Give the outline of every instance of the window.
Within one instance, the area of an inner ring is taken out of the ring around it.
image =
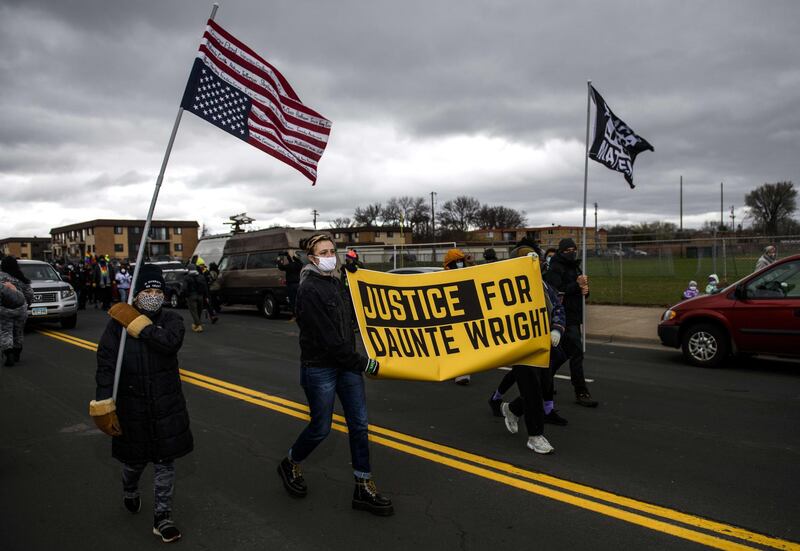
[[[244,269],[246,262],[246,255],[242,254],[227,257],[223,257],[220,262],[219,267],[220,271],[230,270],[231,271],[236,270],[240,270]]]
[[[247,269],[253,269],[276,268],[277,252],[259,252],[257,253],[251,253],[247,260]]]
[[[381,236],[381,232],[380,231],[376,231],[374,235],[377,239],[378,238]]]
[[[149,235],[151,239],[158,240],[167,240],[168,236],[167,227],[151,227],[150,230]]]
[[[124,245],[122,244],[115,244],[114,247],[114,251],[117,252],[124,252]]]
[[[333,235],[334,239],[338,240],[339,239],[341,238],[341,234],[339,233],[334,233]]]
[[[174,234],[177,235],[182,235],[182,228],[180,227],[175,227],[174,230]]]
[[[359,233],[357,232],[355,232],[351,235],[353,235],[353,239],[354,241],[358,241],[359,239]]]
[[[494,233],[493,231],[489,231],[488,233],[487,231],[487,238],[492,239],[494,239]]]
[[[181,243],[178,243],[174,244],[174,249],[176,252],[180,252],[183,251],[183,246]]]
[[[746,292],[748,298],[795,298],[800,297],[800,261],[788,262],[766,272],[754,279],[747,285]]]
[[[387,231],[386,233],[386,237],[389,238],[393,238],[394,236],[394,232],[392,231]]]
[[[121,235],[123,234],[123,228],[120,226],[115,226],[114,229],[114,234]]]
[[[139,234],[141,233],[142,228],[138,226],[137,226],[133,228],[133,233],[138,235]]]

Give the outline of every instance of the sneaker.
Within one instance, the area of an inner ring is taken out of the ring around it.
[[[547,423],[560,426],[567,426],[568,422],[565,418],[561,417],[555,409],[548,414],[544,414],[544,422]]]
[[[502,399],[494,399],[491,396],[488,401],[490,407],[494,416],[497,417],[504,417],[501,409]]]
[[[598,402],[595,400],[593,400],[588,390],[582,390],[576,392],[576,403],[582,406],[587,407],[591,407],[593,408],[598,406]]]
[[[529,437],[526,445],[530,449],[537,453],[542,454],[549,454],[555,451],[553,447],[543,435]]]
[[[161,537],[163,543],[168,543],[173,542],[181,538],[182,534],[181,533],[172,520],[169,513],[163,513],[161,514],[156,514],[154,518],[153,534]]]
[[[518,432],[518,426],[519,418],[514,413],[510,411],[509,405],[506,401],[501,404],[501,411],[504,418],[506,428],[510,433],[515,434]]]
[[[291,461],[285,457],[278,466],[277,470],[287,492],[293,497],[302,498],[307,495],[307,488],[302,473],[300,465]]]
[[[123,501],[124,506],[130,513],[135,514],[141,511],[141,500],[139,496],[133,497],[124,497]]]
[[[454,380],[456,384],[463,386],[469,385],[470,383],[470,375],[466,375],[464,376],[460,376],[455,378]]]
[[[355,477],[355,485],[352,502],[352,509],[367,511],[379,516],[391,516],[394,512],[393,505],[390,499],[380,494],[377,490],[375,483],[370,479],[366,479]]]

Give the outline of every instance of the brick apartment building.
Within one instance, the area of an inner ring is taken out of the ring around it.
[[[20,259],[41,260],[48,260],[50,253],[51,239],[47,237],[43,238],[35,237],[8,237],[10,238],[0,239],[0,256],[10,255]]]
[[[328,233],[332,236],[337,247],[351,246],[353,247],[371,245],[395,245],[408,244],[412,243],[412,235],[410,230],[406,230],[402,232],[400,226],[388,226],[384,227],[361,227],[331,228],[323,231]]]
[[[543,249],[551,248],[557,248],[559,241],[565,238],[572,238],[580,249],[581,245],[583,226],[553,226],[486,230],[482,229],[471,232],[468,238],[469,243],[482,244],[513,244],[525,237],[538,242]],[[606,229],[599,229],[596,237],[594,228],[587,227],[586,233],[587,241],[587,250],[605,250],[608,243]]]
[[[119,260],[135,260],[145,223],[144,220],[99,219],[50,229],[53,258],[81,258],[86,254],[108,255]],[[161,256],[169,256],[184,260],[190,258],[198,242],[198,223],[193,221],[152,220],[146,256],[153,258]]]

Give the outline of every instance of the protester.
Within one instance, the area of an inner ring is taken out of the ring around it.
[[[598,407],[598,402],[593,400],[587,386],[584,375],[583,362],[584,358],[582,336],[583,310],[583,299],[589,295],[589,289],[588,278],[581,272],[580,261],[577,257],[577,248],[573,239],[565,238],[560,241],[556,255],[552,257],[549,267],[543,276],[546,283],[558,292],[566,311],[566,332],[564,336],[564,351],[569,359],[571,380],[575,394],[577,404],[587,407]]]
[[[705,294],[717,294],[719,291],[719,277],[715,274],[710,274],[708,277],[708,283],[705,289]]]
[[[83,281],[84,293],[81,303],[81,297],[79,295],[79,310],[82,304],[84,310],[87,303],[94,305],[97,309],[96,288],[94,267],[92,264],[92,259],[88,256],[81,271],[81,280]]]
[[[548,248],[545,252],[545,261],[542,267],[543,273],[548,270],[553,256],[557,253],[557,249],[553,248]]]
[[[190,270],[187,274],[184,279],[187,306],[193,321],[192,328],[192,332],[203,332],[202,317],[202,313],[209,295],[208,285],[205,278],[202,273],[205,267],[204,263],[196,265],[196,270]]]
[[[115,277],[119,294],[119,298],[120,302],[127,302],[128,294],[130,290],[132,275],[128,272],[128,268],[126,266],[122,265]]]
[[[182,392],[177,355],[182,345],[185,330],[182,317],[175,312],[163,309],[165,283],[158,266],[144,265],[135,284],[133,306],[123,303],[116,304],[108,311],[111,317],[101,338],[97,352],[96,397],[90,404],[90,413],[99,429],[112,437],[112,457],[122,462],[123,504],[130,513],[138,513],[142,507],[138,482],[148,462],[154,464],[154,510],[153,533],[167,543],[180,539],[181,533],[172,519],[172,500],[176,474],[174,461],[192,451],[193,442],[186,402]],[[111,399],[121,334],[124,328],[128,333],[121,371],[116,402]]]
[[[394,511],[391,500],[379,493],[372,479],[369,451],[367,409],[363,374],[376,375],[379,368],[378,362],[357,352],[355,338],[350,317],[353,311],[342,296],[342,288],[334,275],[337,263],[335,246],[331,238],[324,234],[317,234],[301,241],[300,245],[306,252],[311,262],[302,269],[296,305],[296,316],[300,332],[299,341],[301,353],[301,384],[306,395],[310,410],[310,422],[298,437],[276,469],[286,490],[293,497],[302,498],[307,495],[307,488],[300,465],[330,433],[335,395],[339,396],[347,423],[352,465],[355,479],[352,508],[383,516],[391,515]],[[357,265],[351,265],[350,270],[357,270]]]
[[[459,249],[455,248],[449,250],[445,255],[443,263],[443,268],[446,270],[458,269],[466,267],[468,264],[467,256]],[[455,378],[454,382],[459,385],[464,386],[469,385],[471,381],[471,375],[463,375]]]
[[[219,268],[216,262],[210,262],[208,271],[205,273],[209,288],[209,307],[216,317],[220,311],[220,306],[217,295],[212,292],[212,284],[219,278]],[[212,322],[213,324],[213,317]]]
[[[204,301],[204,308],[212,324],[216,324],[219,320],[216,309],[212,301],[210,289],[215,277],[211,275],[210,271],[206,266],[202,258],[198,258],[196,265],[197,270],[203,277],[206,283],[207,292]]]
[[[107,311],[110,307],[112,299],[112,287],[114,280],[113,270],[105,257],[100,257],[94,271],[95,291],[96,295],[95,300],[101,301],[103,310]]]
[[[496,251],[492,248],[488,248],[483,251],[483,256],[485,263],[490,263],[498,261]]]
[[[4,359],[4,366],[11,367],[20,361],[24,342],[24,328],[28,315],[28,306],[32,303],[34,298],[29,279],[22,273],[15,257],[9,255],[3,257],[0,263],[0,288],[3,292],[3,298],[0,307],[0,350]],[[22,294],[25,299],[20,304],[18,294]]]
[[[284,272],[286,281],[288,299],[291,312],[291,321],[295,316],[295,312],[296,298],[300,280],[300,273],[303,267],[302,262],[296,253],[290,256],[288,252],[284,252],[279,258],[278,263],[278,269]]]
[[[776,247],[773,245],[768,245],[764,250],[764,252],[760,258],[756,261],[755,271],[757,271],[768,266],[776,261]]]
[[[699,291],[697,287],[697,281],[691,280],[688,285],[687,289],[685,289],[682,295],[682,299],[688,299],[693,298],[699,295]]]

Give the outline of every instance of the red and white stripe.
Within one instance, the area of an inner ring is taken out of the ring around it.
[[[197,57],[217,76],[252,99],[252,107],[248,119],[249,143],[293,167],[305,175],[315,184],[317,176],[317,164],[326,147],[332,123],[318,113],[303,104],[288,82],[278,70],[212,20],[209,20]]]

